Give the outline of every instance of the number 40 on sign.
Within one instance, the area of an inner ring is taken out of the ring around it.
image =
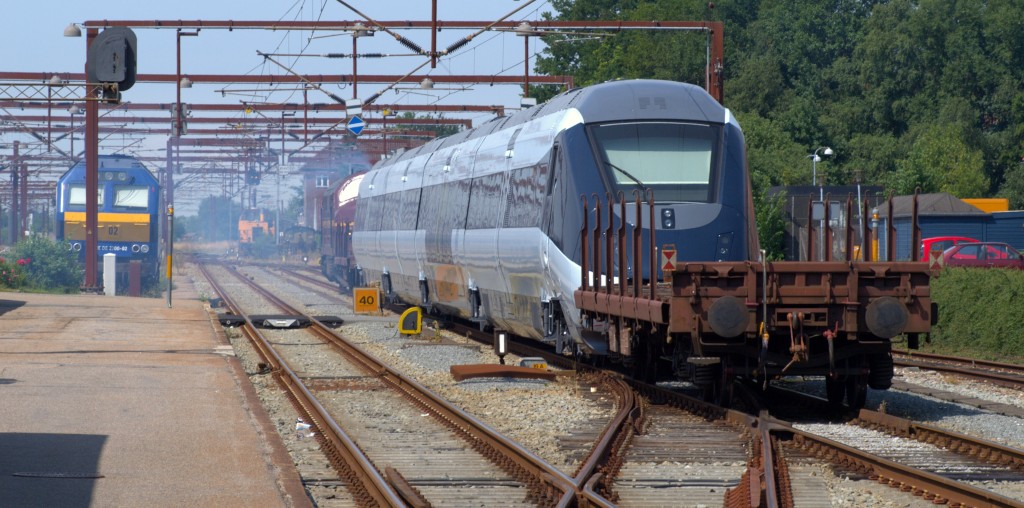
[[[354,306],[354,312],[357,314],[375,314],[380,312],[379,300],[379,288],[370,287],[368,288],[354,288],[353,298]]]

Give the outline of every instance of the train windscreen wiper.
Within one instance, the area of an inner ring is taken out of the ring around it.
[[[636,183],[644,194],[645,196],[647,193],[647,187],[637,178],[630,173],[623,169],[613,164],[605,158],[603,162],[612,168],[618,171]]]

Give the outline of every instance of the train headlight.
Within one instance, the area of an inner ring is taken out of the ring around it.
[[[132,254],[133,253],[139,253],[140,251],[140,246],[137,244],[133,244],[131,247]]]
[[[77,252],[81,251],[82,247],[82,244],[80,243],[76,243],[72,244],[72,251],[73,249],[76,253]]]
[[[896,298],[889,296],[884,296],[871,302],[866,309],[865,319],[868,329],[876,336],[887,339],[902,333],[906,326],[909,318],[909,313],[905,306]]]
[[[675,225],[675,217],[674,210],[670,208],[664,208],[661,212],[661,224],[663,229],[674,229]]]
[[[720,234],[718,237],[716,247],[716,261],[721,261],[729,259],[733,241],[733,232]]]
[[[148,245],[146,244],[144,244],[140,246],[140,250],[143,254],[148,253],[150,249]]]

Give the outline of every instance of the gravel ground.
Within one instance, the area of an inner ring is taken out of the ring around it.
[[[1019,480],[1019,472],[1007,472],[1001,468],[978,464],[973,460],[953,452],[942,450],[932,445],[909,439],[894,437],[885,433],[846,424],[795,424],[799,429],[840,442],[852,447],[902,463],[933,471],[944,476],[953,477],[979,488],[992,491],[1016,500],[1024,500],[1024,484]],[[935,459],[936,453],[941,458]]]
[[[611,404],[591,396],[589,386],[575,376],[559,376],[558,381],[473,379],[455,383],[448,370],[451,365],[498,362],[490,349],[444,331],[438,332],[425,327],[423,336],[400,336],[392,319],[354,315],[347,300],[327,299],[315,292],[288,285],[278,285],[280,297],[315,314],[334,314],[347,320],[338,331],[372,354],[479,418],[498,432],[512,438],[545,460],[569,474],[574,472],[578,460],[559,445],[560,438],[596,421],[606,421],[611,415]],[[985,413],[980,410],[910,394],[869,390],[868,407],[884,406],[886,412],[976,435],[1019,448],[1024,446],[1024,421]],[[850,477],[827,466],[811,465],[800,468],[798,473],[819,476],[826,484],[830,505],[839,507],[868,506],[874,507],[923,506],[932,504],[867,480]],[[1024,395],[982,383],[963,381],[952,382],[936,374],[908,369],[897,372],[907,382],[926,384],[1010,404],[1024,405]],[[282,435],[295,441],[294,417],[275,416]],[[270,283],[276,276],[258,268],[248,267],[242,270],[259,283]],[[310,352],[306,361],[334,361],[323,347]],[[201,294],[213,294],[197,274],[194,279]],[[288,408],[267,408],[272,415],[291,412],[290,405],[284,401]],[[261,386],[255,382],[258,393],[277,390],[275,386]],[[505,361],[513,364],[519,361],[511,354]],[[255,365],[246,365],[248,373],[255,372]],[[242,305],[255,296],[239,298]]]
[[[865,407],[915,421],[982,438],[1019,449],[1024,449],[1024,420],[991,413],[978,408],[949,402],[922,395],[894,390],[869,390]],[[896,369],[896,378],[910,383],[1024,408],[1024,393],[982,382],[963,379],[940,373],[912,368]],[[805,380],[798,378],[790,378],[784,383],[784,387],[824,396],[824,389],[822,380]]]
[[[977,408],[944,402],[925,404],[914,404],[914,398],[933,399],[896,392],[883,394],[879,407],[883,404],[887,413],[932,424],[966,434],[980,437],[1019,449],[1024,449],[1024,419],[991,414]],[[897,369],[897,374],[906,382],[940,389],[964,395],[1024,408],[1024,393],[983,382],[963,379],[932,371],[925,371],[915,368]]]

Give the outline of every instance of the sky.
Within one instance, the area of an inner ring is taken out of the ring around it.
[[[80,0],[45,0],[37,2],[7,2],[0,37],[3,49],[0,66],[4,71],[53,73],[80,72],[84,69],[86,37],[63,37],[63,32],[69,23],[102,20],[161,20],[362,21],[363,17],[336,0],[178,0],[170,3],[133,0],[107,0],[87,3]],[[256,54],[262,53],[315,55],[306,57],[278,56],[277,60],[303,74],[352,74],[352,61],[348,58],[324,58],[327,53],[352,53],[351,35],[330,32],[202,29],[197,37],[181,37],[182,74],[287,74],[286,70]],[[524,69],[524,39],[507,32],[486,32],[431,69],[429,64],[415,73],[432,75],[471,74],[522,76]],[[521,85],[436,86],[430,93],[407,85],[401,85],[383,94],[377,104],[460,104],[499,105],[511,109],[520,107]],[[438,20],[494,21],[521,7],[508,21],[536,20],[553,9],[546,0],[437,0]],[[302,102],[302,95],[294,85],[281,85],[271,93],[265,85],[197,84],[180,92],[182,102],[239,104],[243,102]],[[175,74],[175,29],[136,28],[139,73]],[[363,14],[378,21],[431,20],[431,0],[344,0]],[[420,65],[425,57],[399,56],[379,59],[358,59],[358,74],[404,75]],[[123,102],[172,103],[176,100],[174,85],[139,83],[123,93]],[[386,33],[378,32],[375,36],[358,39],[358,53],[407,54],[411,52]],[[105,145],[131,145],[140,153],[157,153],[166,146],[166,137],[144,139],[105,140]],[[11,155],[10,141],[34,142],[25,134],[0,134],[0,159]],[[407,30],[399,33],[429,50],[430,30]],[[470,31],[446,30],[438,33],[438,48],[445,48]],[[363,83],[357,89],[363,99],[388,85]],[[345,99],[353,94],[348,85],[335,84],[324,88]],[[309,102],[332,103],[328,95],[311,89]],[[539,38],[530,38],[529,54],[534,55],[544,48]],[[480,113],[467,115],[478,125],[494,115]],[[156,111],[132,113],[146,116],[169,115]],[[62,149],[69,150],[69,138],[57,142]],[[82,150],[81,137],[76,137],[76,151]]]

